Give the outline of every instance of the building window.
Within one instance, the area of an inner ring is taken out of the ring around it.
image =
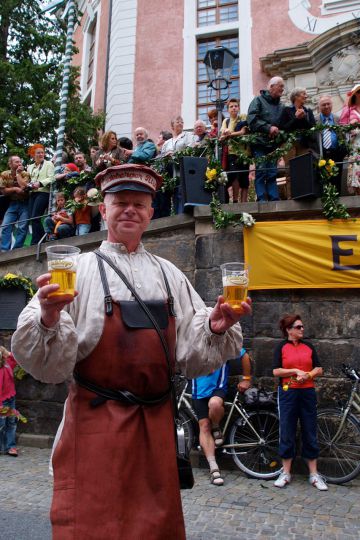
[[[205,64],[203,62],[207,50],[220,45],[228,48],[235,53],[238,54],[239,51],[238,36],[233,35],[214,38],[210,38],[198,40],[197,47],[197,117],[207,122],[208,122],[207,112],[215,107],[214,101],[216,97],[215,91],[208,87],[208,82]],[[231,83],[229,87],[229,97],[239,98],[239,62],[235,60],[232,72]]]
[[[95,56],[96,34],[96,19],[92,24],[89,30],[89,38],[88,61],[87,78],[87,82],[86,86],[88,90],[91,86],[93,81],[94,69]]]
[[[238,0],[197,0],[197,21],[198,27],[206,26],[234,21],[238,21]]]

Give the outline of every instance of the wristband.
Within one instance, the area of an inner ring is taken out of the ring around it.
[[[313,377],[311,373],[309,371],[307,374],[311,380],[312,378],[313,380]]]
[[[249,381],[251,380],[251,376],[242,376],[242,380]]]

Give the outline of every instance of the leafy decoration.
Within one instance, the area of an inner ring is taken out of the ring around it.
[[[240,217],[236,217],[234,213],[224,211],[221,206],[220,200],[214,192],[212,195],[212,200],[210,203],[210,207],[212,215],[214,227],[218,230],[223,229],[229,226],[237,226],[242,225],[245,227],[249,227],[253,226],[255,222],[254,218],[250,214],[243,212]]]
[[[17,409],[14,409],[8,406],[0,406],[0,417],[15,417],[20,421],[24,423],[27,423],[27,418],[20,413]]]
[[[0,279],[0,287],[7,288],[20,288],[25,290],[28,302],[34,295],[35,291],[34,286],[30,278],[25,276],[8,273]]]
[[[323,186],[323,193],[321,198],[323,213],[328,220],[330,221],[334,219],[346,219],[350,218],[350,214],[348,212],[346,207],[339,200],[339,196],[338,192],[336,188],[333,184],[329,183],[325,183]]]
[[[338,219],[348,219],[350,216],[345,206],[339,202],[339,194],[336,187],[331,182],[331,178],[338,174],[339,170],[334,161],[330,159],[328,160],[320,159],[317,165],[319,177],[323,187],[323,192],[321,198],[324,216],[329,220]]]
[[[248,214],[242,214],[251,218],[236,218],[234,214],[221,210],[221,204],[216,194],[219,186],[227,183],[226,172],[222,169],[220,161],[214,158],[215,147],[222,144],[221,139],[207,138],[202,147],[187,147],[182,151],[176,152],[170,156],[158,157],[149,165],[163,176],[162,190],[172,193],[178,184],[178,178],[175,171],[179,165],[181,157],[189,156],[198,157],[207,157],[208,161],[204,189],[211,191],[213,198],[210,204],[214,225],[217,229],[224,228],[230,225],[242,224],[251,227],[253,218]],[[259,165],[265,162],[275,162],[288,153],[299,136],[311,137],[325,129],[324,124],[319,124],[307,130],[299,130],[289,133],[282,131],[274,138],[268,138],[269,144],[275,149],[265,156],[257,157],[249,156],[244,147],[256,144],[258,135],[254,133],[231,139],[232,151],[243,163]],[[324,187],[323,191],[322,202],[324,216],[330,220],[335,218],[348,219],[350,216],[345,206],[339,202],[339,195],[334,187],[329,182],[330,178],[338,173],[338,169],[332,160],[320,160],[317,165],[317,170]],[[336,132],[339,144],[346,148],[350,155],[351,149],[346,137],[348,133],[360,127],[360,123],[359,124],[326,126],[326,129]],[[349,158],[356,162],[360,162],[360,156]],[[261,133],[262,138],[267,136]]]

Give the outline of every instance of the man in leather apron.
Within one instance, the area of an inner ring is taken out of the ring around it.
[[[177,470],[172,404],[169,393],[169,372],[175,368],[175,348],[183,329],[177,323],[172,297],[175,288],[175,307],[180,301],[176,281],[169,271],[169,263],[146,252],[140,242],[153,214],[152,199],[161,182],[161,177],[148,167],[137,165],[123,165],[109,168],[96,176],[105,199],[99,210],[108,225],[108,239],[95,254],[85,254],[80,257],[75,298],[67,296],[48,297],[49,293],[58,289],[58,285],[49,283],[50,274],[44,274],[38,278],[39,291],[37,297],[19,318],[19,326],[13,337],[13,349],[18,360],[35,377],[48,382],[63,381],[67,369],[72,369],[74,377],[65,406],[65,415],[53,455],[54,491],[51,512],[54,540],[113,539],[120,540],[183,540],[185,536]],[[220,296],[216,305],[205,317],[209,337],[229,347],[238,347],[241,342],[240,317]],[[145,298],[160,327],[169,352],[168,362],[158,334],[126,287],[127,278],[141,298],[143,289],[151,285],[153,298]],[[60,359],[55,363],[57,338],[63,345],[63,355],[78,339],[78,354],[73,354],[74,366],[63,370]],[[104,324],[98,323],[93,309],[81,313],[96,295],[101,299],[98,317]],[[87,354],[82,351],[90,344],[82,341],[84,318],[92,330],[86,338],[96,343]],[[250,314],[250,301],[243,303],[244,313]],[[189,295],[196,295],[184,276]],[[119,288],[123,288],[122,299],[115,301]],[[198,372],[210,372],[210,367],[197,367]],[[88,279],[95,283],[87,295]],[[138,272],[146,272],[142,284]],[[182,274],[172,265],[175,276]],[[31,342],[27,343],[28,335],[32,334]],[[140,263],[132,263],[138,256]],[[158,290],[165,291],[159,298]]]

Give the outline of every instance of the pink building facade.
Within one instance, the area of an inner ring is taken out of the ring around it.
[[[338,49],[351,47],[351,37],[336,40],[333,35],[336,29],[348,28],[347,37],[360,15],[360,0],[167,0],[78,0],[79,10],[84,14],[74,34],[79,53],[74,57],[74,64],[81,66],[81,96],[96,110],[106,110],[106,129],[112,129],[120,136],[131,136],[135,127],[142,126],[148,129],[152,138],[156,138],[160,130],[170,130],[170,119],[179,113],[184,117],[185,129],[191,129],[196,119],[200,117],[206,119],[206,111],[213,107],[207,83],[205,67],[202,61],[208,48],[223,44],[240,55],[233,69],[233,82],[230,87],[232,96],[240,97],[241,112],[245,113],[251,100],[274,74],[285,76],[288,91],[295,86],[306,86],[310,94],[325,93],[339,94],[330,78],[325,77],[326,66],[333,62]],[[355,68],[344,74],[340,85],[342,91],[348,89],[360,74],[356,58]],[[332,36],[324,43],[323,36]],[[303,48],[308,42],[310,49]]]

